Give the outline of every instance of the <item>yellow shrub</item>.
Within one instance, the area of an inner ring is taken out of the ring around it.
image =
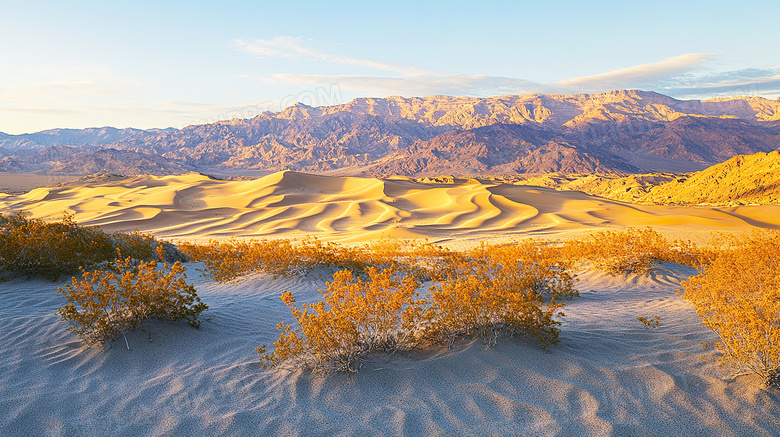
[[[185,267],[178,262],[170,266],[163,264],[163,270],[158,270],[157,262],[153,261],[133,266],[130,258],[115,260],[110,270],[88,272],[83,270],[82,279],[72,278],[71,284],[58,288],[58,292],[64,295],[68,304],[59,309],[58,313],[69,325],[69,329],[81,337],[86,344],[104,343],[114,339],[121,333],[133,329],[144,320],[153,316],[170,320],[185,320],[193,327],[199,327],[198,315],[208,307],[201,302],[194,287],[186,283]]]
[[[630,228],[620,231],[602,231],[590,234],[585,238],[566,242],[561,249],[572,263],[581,260],[587,260],[597,267],[613,275],[621,273],[634,273],[643,274],[647,273],[657,264],[666,261],[697,267],[710,259],[709,253],[701,249],[690,241],[675,240],[670,243],[664,236],[649,228]]]
[[[449,249],[426,242],[388,239],[382,239],[371,243],[361,249],[360,252],[367,264],[377,266],[383,266],[396,265],[399,270],[415,276],[419,280],[440,280],[452,273],[455,265],[462,255]]]
[[[457,338],[474,334],[481,336],[491,344],[502,334],[511,335],[522,334],[535,338],[543,348],[557,342],[560,322],[553,320],[563,306],[559,299],[576,296],[572,279],[555,248],[538,242],[530,241],[511,246],[497,247],[485,246],[465,254],[459,254],[424,245],[401,249],[396,247],[374,259],[401,259],[406,263],[425,263],[429,266],[440,265],[433,273],[443,278],[440,283],[431,287],[429,295],[421,297],[415,291],[420,285],[409,264],[402,269],[406,275],[401,280],[392,277],[400,268],[392,266],[383,270],[373,267],[367,269],[368,279],[356,278],[351,270],[337,272],[323,295],[325,300],[314,304],[303,304],[303,311],[295,307],[293,297],[288,291],[281,295],[299,325],[295,328],[284,324],[279,325],[280,334],[273,353],[267,353],[265,347],[258,348],[262,360],[273,366],[309,367],[353,372],[357,370],[361,358],[370,352],[380,350],[389,351],[425,345],[451,344]]]
[[[85,227],[77,225],[71,216],[66,214],[61,222],[46,222],[42,220],[28,218],[20,213],[15,215],[5,216],[0,215],[0,277],[25,276],[41,276],[53,281],[63,274],[73,274],[81,267],[92,269],[103,263],[112,261],[116,256],[118,251],[123,255],[138,260],[154,260],[155,247],[162,244],[154,240],[152,236],[138,232],[130,233],[106,233],[96,228]]]
[[[295,306],[295,300],[289,291],[282,294],[282,300],[290,309],[299,326],[294,329],[288,325],[278,325],[281,332],[273,353],[266,353],[265,346],[257,348],[262,360],[273,366],[284,364],[300,367],[310,367],[321,370],[357,371],[362,357],[374,351],[394,351],[415,342],[415,333],[418,328],[420,308],[416,291],[419,284],[411,277],[395,280],[393,268],[383,270],[368,268],[368,281],[355,278],[351,270],[336,271],[325,292],[320,290],[325,300],[314,304],[303,304],[303,312]]]
[[[496,246],[483,245],[478,248],[464,254],[464,259],[479,260],[484,263],[492,263],[500,268],[500,274],[512,281],[516,289],[534,291],[545,297],[549,297],[553,299],[570,298],[578,296],[577,292],[574,288],[574,276],[569,272],[570,267],[563,254],[561,248],[545,242],[532,239],[528,239],[511,244]]]
[[[233,239],[224,242],[212,241],[206,245],[180,244],[180,249],[192,260],[204,263],[210,277],[218,282],[227,282],[250,272],[264,272],[276,275],[290,275],[303,273],[318,267],[328,267],[347,268],[357,271],[363,271],[367,265],[364,254],[358,249],[349,248],[330,243],[323,243],[314,238],[308,238],[298,241],[281,239],[277,240],[243,240]]]
[[[718,349],[722,354],[720,362],[749,370],[761,376],[767,385],[780,387],[780,232],[774,231],[753,232],[742,239],[731,239],[732,247],[722,252],[710,264],[700,268],[700,273],[681,284],[686,298],[692,302],[703,319],[703,323],[717,333],[720,338]]]
[[[528,335],[538,340],[541,346],[545,347],[558,342],[559,322],[553,318],[564,304],[556,301],[556,296],[574,292],[571,279],[559,281],[561,285],[570,291],[555,290],[553,284],[538,274],[536,267],[520,261],[504,266],[493,260],[479,259],[465,262],[460,266],[458,274],[430,288],[430,304],[425,313],[426,327],[424,334],[425,338],[435,344],[450,343],[458,337],[476,334],[488,340],[489,344],[494,343],[500,334],[515,335],[519,334]],[[553,290],[552,301],[545,304],[541,289]]]

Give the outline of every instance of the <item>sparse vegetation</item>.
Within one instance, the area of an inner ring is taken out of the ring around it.
[[[646,274],[656,265],[664,261],[696,267],[711,260],[712,254],[689,241],[675,240],[670,242],[662,235],[648,226],[648,228],[631,228],[621,231],[613,231],[607,230],[593,233],[582,239],[566,242],[562,249],[571,262],[583,260],[613,275],[624,273]]]
[[[264,346],[257,348],[262,360],[274,366],[311,367],[318,370],[357,371],[361,360],[366,354],[377,351],[394,351],[416,344],[421,321],[421,305],[416,290],[419,285],[410,275],[398,280],[392,268],[381,270],[372,267],[368,269],[368,280],[356,279],[350,270],[337,271],[325,291],[320,290],[325,300],[314,304],[303,304],[303,312],[295,306],[295,298],[287,291],[280,297],[290,309],[299,327],[293,328],[289,325],[279,324],[280,335],[272,353],[267,353]]]
[[[648,318],[640,316],[641,317],[637,317],[637,320],[643,325],[645,329],[652,328],[659,328],[660,326],[660,317],[658,316],[654,316],[650,318]]]
[[[709,264],[701,267],[698,274],[681,284],[686,298],[694,304],[705,325],[718,334],[720,340],[717,344],[721,362],[759,375],[768,386],[780,386],[780,273],[780,231],[762,231],[753,233],[741,238],[725,238],[721,253]]]
[[[422,252],[403,253],[404,260],[422,261],[429,266],[439,263],[440,267],[428,275],[439,278],[422,297],[416,290],[421,286],[413,269],[368,267],[366,280],[355,277],[352,271],[346,270],[336,272],[326,291],[322,292],[325,300],[314,304],[304,304],[304,311],[295,307],[295,298],[286,291],[281,298],[290,309],[299,327],[282,324],[278,326],[280,333],[273,352],[267,352],[265,346],[258,348],[262,360],[272,366],[310,367],[319,370],[357,371],[361,358],[374,351],[394,351],[426,346],[450,345],[460,337],[475,335],[481,337],[489,344],[494,344],[499,336],[527,335],[544,347],[557,343],[560,322],[555,320],[564,304],[560,300],[577,295],[573,285],[574,279],[556,253],[543,243],[531,241],[514,246],[486,246],[458,255],[447,251],[433,250],[428,246],[417,247]],[[393,276],[403,270],[402,276]]]
[[[116,338],[119,334],[132,329],[147,318],[153,316],[173,320],[185,319],[193,326],[199,326],[198,316],[207,306],[201,303],[193,286],[185,283],[185,268],[179,261],[185,257],[172,244],[156,241],[152,235],[136,232],[107,233],[95,228],[80,226],[66,213],[62,221],[48,222],[19,213],[12,215],[0,215],[0,280],[18,276],[41,277],[54,281],[63,275],[81,272],[81,278],[73,277],[70,284],[57,289],[69,303],[57,311],[69,325],[69,329],[78,334],[86,344],[103,343]],[[164,262],[160,271],[156,259],[176,262],[171,266]]]
[[[139,232],[123,233],[106,233],[96,228],[86,227],[76,224],[72,216],[65,214],[62,221],[50,222],[30,218],[21,213],[11,215],[0,215],[0,280],[18,276],[41,277],[54,281],[63,275],[76,273],[82,267],[88,270],[112,261],[120,253],[122,257],[128,257],[137,261],[148,261],[154,259],[156,247],[164,245],[167,259],[171,259],[177,256],[175,248],[155,240],[153,236]]]
[[[204,263],[209,277],[220,282],[229,282],[244,274],[252,272],[264,272],[276,275],[288,275],[301,274],[318,267],[335,267],[363,271],[368,264],[357,250],[334,244],[323,243],[314,238],[308,238],[300,241],[286,240],[244,240],[232,239],[228,241],[213,241],[205,245],[183,243],[178,246],[191,260]]]
[[[193,286],[186,283],[185,267],[178,261],[159,270],[155,255],[161,260],[189,258],[204,262],[209,276],[218,281],[230,281],[247,272],[260,271],[276,275],[301,274],[318,267],[338,268],[323,294],[323,301],[297,308],[291,292],[281,296],[298,325],[279,324],[280,335],[271,352],[258,348],[262,361],[271,366],[309,367],[321,370],[356,371],[366,354],[450,345],[462,337],[479,336],[492,346],[500,336],[522,335],[545,347],[557,343],[564,300],[576,296],[571,266],[584,260],[613,274],[622,272],[647,273],[656,264],[667,261],[698,267],[700,274],[682,283],[686,297],[694,303],[705,324],[720,335],[721,361],[758,373],[768,385],[780,385],[780,319],[779,232],[754,233],[743,239],[720,234],[706,248],[678,240],[670,242],[651,228],[599,232],[582,239],[557,244],[531,240],[504,245],[486,245],[460,252],[427,243],[388,240],[350,247],[321,242],[316,239],[212,242],[207,245],[182,244],[182,250],[141,233],[105,233],[97,229],[79,226],[67,214],[61,222],[45,222],[19,214],[0,216],[0,277],[39,276],[54,280],[62,275],[80,270],[82,276],[59,290],[69,302],[58,312],[86,344],[104,343],[133,328],[149,317],[186,321],[198,328],[198,316],[208,307],[201,302]],[[660,327],[660,316],[636,318],[646,328]],[[426,291],[420,292],[422,282],[433,281]]]
[[[179,262],[170,266],[164,262],[160,270],[156,261],[151,261],[135,265],[130,258],[115,260],[107,270],[86,271],[82,269],[82,278],[72,278],[71,284],[58,288],[58,292],[64,295],[68,304],[59,309],[58,313],[69,325],[69,329],[81,337],[86,344],[98,344],[113,340],[123,333],[133,329],[150,316],[170,320],[186,320],[192,327],[200,327],[198,317],[208,306],[201,302],[194,287],[186,283],[185,267]],[[160,257],[165,256],[161,246],[158,251]]]

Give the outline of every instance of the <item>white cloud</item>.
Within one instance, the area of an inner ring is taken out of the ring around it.
[[[643,64],[591,76],[577,77],[558,82],[555,86],[570,90],[577,90],[577,92],[595,92],[627,88],[643,88],[650,87],[659,82],[694,69],[715,55],[703,53],[692,53],[673,57],[654,63]]]
[[[678,98],[705,99],[720,97],[750,96],[754,97],[775,98],[780,97],[780,75],[775,77],[749,81],[728,83],[718,82],[700,82],[692,86],[677,86],[665,88],[660,88],[656,91]]]
[[[314,48],[316,41],[300,37],[278,36],[268,40],[233,40],[237,48],[255,56],[306,59],[326,62],[332,64],[363,67],[390,73],[382,75],[331,75],[277,74],[267,77],[257,78],[263,82],[272,82],[299,85],[315,85],[338,84],[341,89],[375,96],[396,95],[433,95],[437,94],[456,95],[481,95],[514,94],[530,92],[539,85],[529,81],[513,78],[476,75],[465,75],[433,71],[413,66],[380,62],[372,60],[338,55]]]
[[[342,90],[360,92],[375,96],[399,95],[410,96],[435,95],[490,95],[519,94],[531,92],[539,85],[532,82],[519,79],[486,76],[446,74],[436,75],[422,74],[391,76],[351,75],[308,75],[279,74],[272,76],[275,80],[291,84],[309,86],[316,86],[326,84],[337,84]]]
[[[130,95],[144,86],[140,81],[120,75],[102,66],[95,64],[66,67],[51,67],[43,70],[23,71],[18,73],[16,80],[4,81],[0,87],[4,100],[19,100],[27,102],[40,98],[50,101],[59,97],[86,96],[105,96]],[[21,81],[18,77],[22,77]]]
[[[705,98],[743,95],[752,96],[761,96],[774,99],[780,92],[780,69],[774,68],[750,68],[745,69],[703,74],[692,73],[678,76],[667,81],[663,81],[658,84],[657,90],[675,97],[686,98]]]
[[[337,75],[295,74],[287,73],[255,78],[261,82],[311,86],[336,83],[344,90],[366,95],[382,96],[389,95],[466,95],[477,96],[549,92],[564,93],[589,93],[628,88],[638,88],[652,90],[672,90],[679,87],[707,87],[707,79],[692,85],[689,76],[715,55],[706,53],[690,53],[668,58],[659,62],[638,65],[596,75],[570,78],[553,84],[541,84],[517,78],[459,74],[426,70],[422,68],[334,54],[318,47],[317,41],[300,37],[278,36],[267,40],[259,39],[249,40],[237,39],[233,42],[238,49],[253,56],[304,59],[339,65],[368,68],[382,71],[382,74],[345,74]],[[688,85],[673,81],[687,79]]]
[[[235,39],[234,44],[241,50],[251,55],[262,57],[275,57],[312,59],[337,64],[367,67],[373,69],[391,71],[399,73],[411,73],[420,72],[421,70],[412,66],[379,62],[371,60],[333,54],[311,48],[314,44],[313,40],[288,36],[277,36],[269,40],[256,39],[252,40]]]

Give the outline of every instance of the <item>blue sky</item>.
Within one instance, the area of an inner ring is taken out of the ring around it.
[[[776,98],[780,95],[780,49],[777,45],[777,19],[780,15],[780,2],[605,1],[409,2],[155,2],[137,1],[25,2],[0,0],[0,132],[16,134],[53,128],[118,127],[177,127],[235,117],[248,118],[266,110],[277,111],[299,100],[312,106],[343,103],[357,97],[448,95],[481,96],[535,93],[593,93],[626,88],[653,90],[679,98],[707,98],[747,95]]]

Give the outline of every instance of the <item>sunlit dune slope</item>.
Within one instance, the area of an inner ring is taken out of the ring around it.
[[[514,183],[548,187],[560,190],[575,190],[606,198],[633,203],[664,205],[699,205],[722,206],[759,205],[780,205],[780,150],[767,153],[761,152],[749,155],[738,155],[722,163],[717,164],[701,171],[685,175],[677,175],[669,173],[639,174],[626,176],[614,175],[575,174],[565,175],[554,173],[519,180]]]
[[[551,189],[470,179],[454,179],[452,183],[428,184],[398,178],[382,179],[323,176],[286,171],[249,181],[221,181],[197,174],[159,177],[145,176],[119,181],[37,189],[20,196],[0,195],[0,212],[27,211],[36,217],[57,219],[66,211],[73,214],[78,223],[103,226],[107,230],[145,230],[168,238],[197,237],[294,235],[313,234],[328,240],[361,241],[385,237],[463,238],[498,238],[515,234],[547,234],[605,227],[651,226],[681,230],[739,230],[758,226],[780,228],[780,206],[713,208],[632,205],[590,196],[579,192],[562,192]]]
[[[724,162],[695,173],[686,179],[677,179],[653,188],[642,200],[649,203],[704,204],[780,204],[780,152],[775,151],[768,153],[760,153],[749,155],[738,155]]]

